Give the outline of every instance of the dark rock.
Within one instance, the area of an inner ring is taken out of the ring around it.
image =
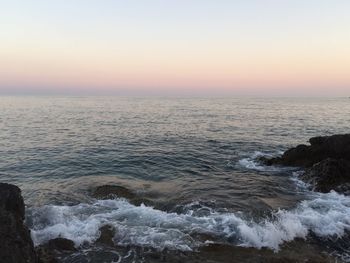
[[[17,186],[9,184],[4,183],[0,183],[0,209],[5,210],[11,213],[20,219],[24,220],[25,214],[25,208],[23,199],[21,195],[21,191]]]
[[[306,167],[312,165],[314,162],[314,156],[310,156],[312,151],[311,151],[309,146],[305,145],[301,144],[303,145],[298,145],[297,147],[287,150],[283,155],[281,159],[284,165],[295,166],[299,166]]]
[[[133,192],[126,188],[122,186],[112,185],[104,185],[97,187],[94,191],[92,195],[94,198],[101,199],[110,199],[116,197],[120,197],[125,198],[130,200],[131,199],[135,198],[135,194]]]
[[[96,243],[103,244],[109,246],[113,246],[115,245],[113,241],[114,236],[116,231],[114,227],[109,225],[105,225],[100,228],[100,236],[96,241]]]
[[[38,263],[58,263],[57,256],[61,254],[62,253],[69,253],[77,251],[72,240],[67,239],[63,238],[56,238],[50,240],[46,243],[36,247],[36,252],[39,259]]]
[[[30,231],[24,224],[24,220],[25,208],[23,198],[22,198],[20,189],[16,186],[4,183],[0,183],[0,261],[8,263],[27,263],[38,262],[33,243],[30,236]]]
[[[242,247],[226,244],[215,243],[200,247],[197,251],[187,251],[165,250],[160,252],[154,251],[150,251],[142,254],[144,262],[157,263],[165,262],[170,263],[220,263],[224,262],[237,263],[306,263],[332,263],[339,262],[338,260],[321,252],[321,248],[315,245],[306,243],[304,240],[290,242],[287,247],[282,247],[280,251],[276,252],[266,248],[259,249]]]
[[[270,158],[263,156],[261,156],[257,158],[258,161],[263,164],[269,166],[273,165],[273,164],[278,161],[276,159],[278,158]]]
[[[319,137],[314,137],[309,139],[309,143],[313,146],[320,145],[324,143],[327,139],[328,138],[327,136],[323,137],[321,136],[317,136]]]
[[[38,263],[58,263],[58,260],[57,260],[53,250],[52,250],[45,246],[38,246],[37,248],[36,246],[36,251],[39,261],[38,259]]]
[[[209,244],[201,248],[201,257],[202,257],[210,262],[235,262],[240,263],[244,262],[255,263],[291,263],[312,262],[316,263],[336,262],[335,259],[319,253],[319,248],[314,247],[311,245],[304,242],[293,241],[288,248],[283,248],[277,253],[269,249],[264,248],[260,249],[252,248],[247,248],[222,244]],[[204,262],[199,260],[196,262]],[[212,261],[208,260],[212,259]]]
[[[46,247],[52,250],[67,251],[76,251],[75,245],[73,241],[65,238],[55,238],[55,239],[48,240],[50,241],[46,244]]]
[[[328,158],[314,165],[310,168],[302,175],[300,177],[302,180],[308,183],[312,186],[314,190],[322,192],[328,192],[334,190],[345,193],[350,190],[350,161],[342,159],[334,159]]]
[[[338,135],[318,137],[314,137],[309,140],[310,145],[299,145],[286,151],[281,157],[273,158],[270,159],[263,157],[258,160],[265,165],[275,165],[296,166],[306,168],[306,171],[300,178],[310,184],[314,190],[322,192],[328,192],[332,190],[350,195],[350,134],[344,134],[342,135]]]
[[[344,134],[342,135],[337,135],[311,138],[309,141],[311,145],[299,145],[296,147],[288,150],[280,157],[263,160],[261,161],[267,165],[282,165],[291,166],[306,167],[310,167],[319,162],[325,159],[329,158],[338,159],[342,159],[350,161],[350,134]]]

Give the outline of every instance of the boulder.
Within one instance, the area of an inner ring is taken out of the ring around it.
[[[0,256],[1,262],[12,263],[33,263],[38,261],[34,248],[33,242],[30,235],[30,230],[24,225],[25,211],[25,207],[23,199],[21,195],[21,190],[16,186],[4,183],[0,183]]]
[[[310,184],[312,188],[316,191],[323,192],[328,192],[332,190],[343,193],[350,193],[350,161],[342,159],[336,159],[328,158],[312,166],[312,167],[307,169],[300,177],[302,180]]]
[[[39,245],[41,246],[36,247],[36,253],[38,257],[38,263],[58,263],[58,261],[56,258],[56,256],[53,250],[50,249],[44,245]]]
[[[114,227],[109,225],[104,225],[99,229],[101,234],[100,233],[100,237],[96,240],[96,243],[105,245],[110,246],[114,246],[113,237],[114,239],[115,233],[116,231]]]
[[[60,262],[57,259],[59,254],[62,253],[69,253],[77,251],[77,250],[74,245],[74,241],[64,238],[56,238],[50,240],[46,243],[36,247],[36,252],[39,260],[38,263],[56,263]]]
[[[45,245],[50,249],[52,250],[65,251],[76,251],[75,245],[73,241],[65,238],[57,238],[47,241],[49,242]]]

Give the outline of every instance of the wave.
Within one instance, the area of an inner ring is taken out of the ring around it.
[[[273,172],[288,171],[292,169],[291,167],[284,167],[268,166],[264,165],[260,162],[258,160],[259,157],[268,157],[270,158],[276,155],[272,154],[269,154],[258,151],[254,151],[250,156],[243,158],[238,161],[238,165],[241,167],[251,170],[253,170],[265,172]],[[279,155],[282,152],[278,152]]]
[[[113,241],[119,245],[135,245],[151,247],[161,250],[165,248],[188,251],[205,244],[205,241],[194,238],[195,234],[204,234],[222,239],[235,245],[259,248],[266,247],[277,251],[284,242],[291,241],[296,238],[306,238],[311,232],[319,237],[343,237],[350,228],[350,198],[335,192],[331,192],[326,194],[314,193],[314,197],[310,200],[305,200],[298,204],[294,210],[278,210],[269,217],[258,221],[247,218],[242,213],[221,213],[213,211],[204,216],[196,216],[195,211],[190,210],[182,214],[164,212],[144,205],[134,206],[124,199],[106,200],[97,201],[91,204],[84,203],[73,206],[56,206],[52,205],[29,209],[28,220],[31,229],[32,237],[36,245],[40,244],[57,237],[63,237],[73,240],[77,246],[87,243],[93,243],[100,235],[99,228],[105,224],[113,225],[117,230]]]

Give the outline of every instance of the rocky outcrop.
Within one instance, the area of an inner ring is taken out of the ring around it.
[[[302,167],[306,168],[311,167],[315,164],[324,160],[328,158],[337,159],[342,159],[350,161],[350,134],[345,134],[341,135],[337,135],[320,137],[314,137],[309,140],[310,145],[299,145],[296,147],[288,150],[280,157],[268,159],[261,159],[261,161],[267,165],[276,165],[293,166]]]
[[[299,177],[304,181],[310,184],[315,191],[326,192],[333,190],[343,193],[348,194],[350,193],[350,134],[345,134],[341,135],[337,135],[311,138],[309,141],[311,145],[299,145],[296,147],[288,150],[280,157],[268,159],[269,158],[261,158],[260,161],[266,165],[276,165],[293,166],[305,168],[305,173]]]
[[[316,191],[323,192],[328,192],[332,190],[343,193],[350,193],[350,162],[343,159],[334,159],[328,158],[318,163],[317,163],[310,168],[305,171],[305,173],[300,176],[302,180],[310,184],[312,188]]]
[[[25,215],[25,207],[23,199],[21,195],[21,191],[17,186],[0,182],[0,262],[13,263],[57,263],[56,255],[56,251],[76,251],[73,241],[62,238],[58,238],[51,240],[46,244],[34,248],[34,245],[30,235],[30,231],[24,223]]]
[[[25,208],[23,199],[21,195],[21,190],[16,186],[4,183],[0,183],[0,261],[8,263],[33,263],[38,261],[34,248],[33,242],[31,238],[29,229],[24,225],[25,212]]]

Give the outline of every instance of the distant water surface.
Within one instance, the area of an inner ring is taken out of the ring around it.
[[[0,97],[0,181],[17,184],[22,188],[27,206],[27,221],[31,228],[34,241],[39,244],[58,236],[62,236],[73,239],[77,246],[87,243],[93,244],[99,233],[99,227],[108,223],[119,229],[114,242],[122,246],[133,245],[161,250],[165,248],[183,251],[203,246],[203,242],[192,234],[207,234],[213,236],[213,241],[259,248],[266,247],[277,250],[281,244],[299,237],[314,235],[324,246],[324,250],[346,259],[350,248],[341,243],[329,249],[329,239],[335,236],[345,239],[350,228],[350,198],[335,194],[319,194],[308,191],[296,178],[297,169],[274,167],[265,167],[258,164],[255,158],[261,155],[277,155],[293,145],[307,142],[310,137],[349,132],[350,114],[350,100],[346,98],[216,98],[132,98],[110,97]],[[122,185],[136,192],[140,197],[151,201],[152,205],[134,206],[124,200],[96,201],[88,195],[94,187],[104,184],[115,184]],[[334,228],[325,228],[325,224],[334,224]]]

